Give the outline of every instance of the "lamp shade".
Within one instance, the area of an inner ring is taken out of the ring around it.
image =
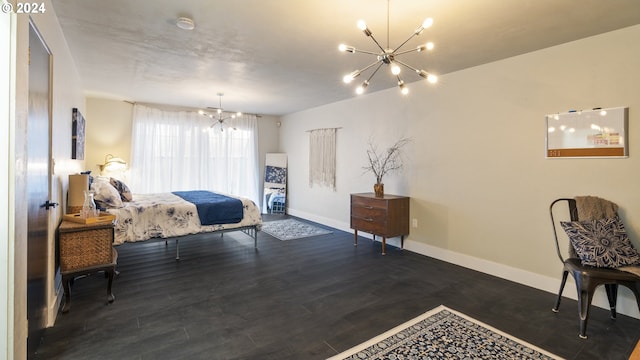
[[[72,175],[69,175],[69,185],[67,203],[67,214],[79,213],[82,208],[84,201],[84,192],[89,190],[89,175],[83,174],[76,174]]]
[[[104,164],[98,165],[100,169],[102,175],[108,175],[112,173],[117,173],[125,171],[127,166],[127,162],[120,158],[115,157],[111,154],[107,154],[105,157],[105,161]]]

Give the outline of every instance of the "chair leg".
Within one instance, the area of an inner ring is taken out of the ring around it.
[[[559,312],[559,308],[563,291],[565,285],[567,280],[568,275],[568,271],[563,271],[561,283],[556,302],[553,308],[552,309],[553,312]]]
[[[578,295],[578,303],[580,322],[580,328],[579,337],[583,339],[587,338],[586,332],[589,313],[590,307],[592,301],[593,295],[595,288],[589,282],[588,278],[580,276],[576,276],[575,278]]]
[[[617,315],[616,310],[618,285],[616,284],[605,284],[606,294],[607,292],[607,297],[609,302],[611,315],[611,319],[616,319]]]

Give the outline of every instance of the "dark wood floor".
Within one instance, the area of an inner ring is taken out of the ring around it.
[[[640,337],[640,320],[620,315],[616,321],[609,319],[607,311],[593,307],[588,330],[589,339],[578,339],[577,303],[565,298],[558,315],[550,311],[556,296],[547,293],[410,252],[391,248],[384,257],[380,255],[380,244],[363,238],[354,248],[352,234],[333,229],[333,234],[297,240],[281,241],[260,232],[257,251],[253,246],[253,239],[242,233],[226,233],[222,239],[219,235],[204,234],[189,236],[180,242],[181,261],[175,261],[175,242],[155,241],[118,246],[120,275],[114,282],[115,303],[106,306],[106,280],[101,274],[76,280],[73,288],[70,313],[58,315],[55,326],[46,330],[34,359],[324,359],[369,339],[441,304],[464,313],[481,321],[567,359],[627,359]]]

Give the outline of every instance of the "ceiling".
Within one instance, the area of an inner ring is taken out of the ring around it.
[[[344,85],[342,76],[376,61],[373,55],[341,53],[337,49],[340,42],[373,52],[378,48],[355,25],[363,18],[382,47],[398,47],[428,16],[434,19],[434,25],[402,48],[411,49],[430,40],[436,44],[432,52],[407,54],[400,59],[410,65],[440,75],[633,25],[640,24],[640,1],[634,0],[373,0],[51,0],[87,94],[136,102],[202,108],[219,106],[217,93],[225,93],[221,103],[226,110],[267,115],[282,115],[353,97],[355,84]],[[396,81],[384,66],[372,80],[367,92],[396,87]],[[409,87],[432,86],[414,73],[406,70],[402,75]],[[181,16],[191,17],[197,26],[191,31],[179,29],[175,21]],[[365,72],[356,82],[360,83],[367,77]]]

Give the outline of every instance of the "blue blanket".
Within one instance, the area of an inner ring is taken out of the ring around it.
[[[178,191],[172,193],[192,203],[196,206],[201,225],[210,225],[236,223],[240,222],[243,218],[243,205],[241,200],[223,195],[207,191],[198,190],[196,191]]]

